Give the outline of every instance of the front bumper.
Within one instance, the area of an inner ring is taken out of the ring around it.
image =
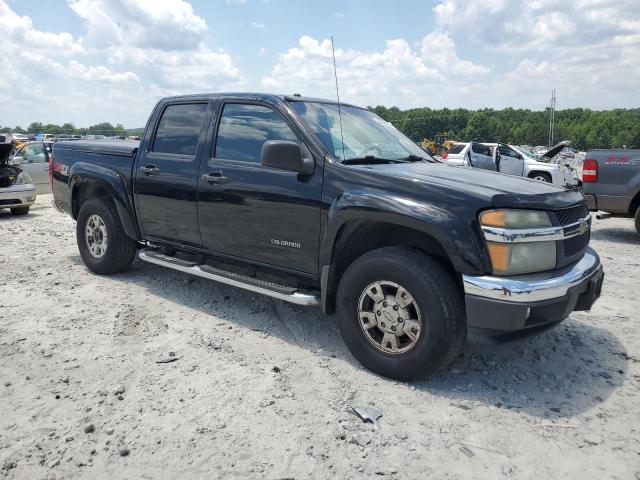
[[[467,320],[468,327],[501,332],[513,332],[563,320],[573,311],[589,310],[593,304],[600,296],[604,274],[599,257],[594,250],[588,249],[582,259],[576,264],[554,271],[508,277],[463,275]]]
[[[8,187],[0,188],[0,208],[10,208],[31,206],[35,202],[36,196],[36,187],[32,184],[23,184],[21,185],[15,185]]]

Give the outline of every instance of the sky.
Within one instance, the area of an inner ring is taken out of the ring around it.
[[[0,0],[0,125],[23,126],[35,121],[86,126],[105,121],[131,128],[143,126],[154,104],[162,97],[186,93],[232,91],[254,91],[336,98],[330,39],[333,35],[341,100],[366,106],[453,108],[528,108],[541,111],[548,105],[552,87],[557,90],[557,109],[580,107],[597,109],[640,108],[640,0],[327,0],[321,1],[253,0]]]

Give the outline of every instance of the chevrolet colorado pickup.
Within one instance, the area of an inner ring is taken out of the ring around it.
[[[436,161],[391,125],[367,109],[318,99],[260,94],[211,94],[165,98],[156,105],[140,141],[69,141],[55,144],[50,167],[55,205],[77,219],[77,243],[84,262],[94,273],[109,274],[126,270],[137,255],[141,260],[301,305],[321,305],[326,313],[335,314],[347,347],[364,366],[385,376],[406,380],[427,375],[452,360],[465,342],[468,327],[500,333],[543,328],[566,318],[573,310],[588,310],[600,294],[603,272],[598,255],[589,246],[591,220],[583,192],[494,172],[456,168]]]
[[[585,160],[583,164],[583,188],[588,202],[589,210],[602,211],[614,216],[634,218],[636,231],[640,234],[640,150],[636,149],[626,150],[591,150],[586,153]]]

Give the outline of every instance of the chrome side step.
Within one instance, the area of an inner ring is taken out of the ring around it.
[[[144,261],[183,272],[254,292],[299,305],[312,306],[320,304],[320,296],[301,292],[294,288],[283,286],[253,278],[215,268],[208,265],[200,264],[165,255],[151,249],[143,249],[138,252],[139,258]]]

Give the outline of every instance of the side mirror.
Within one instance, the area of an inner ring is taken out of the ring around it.
[[[263,144],[261,152],[261,165],[291,171],[306,175],[313,173],[314,169],[314,161],[310,154],[307,152],[305,147],[301,148],[296,142],[281,140],[269,140]],[[305,151],[303,156],[303,148]]]

